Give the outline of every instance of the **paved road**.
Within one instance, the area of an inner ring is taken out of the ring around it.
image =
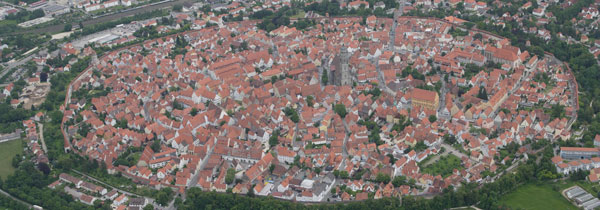
[[[442,153],[439,153],[432,158],[427,161],[427,163],[423,163],[422,165],[423,167],[427,166],[436,162],[441,158],[439,157],[446,156],[448,153],[453,152],[447,149],[444,149],[446,150]]]
[[[444,78],[444,76],[442,73],[441,81],[442,83],[440,91],[440,97],[439,95],[440,100],[439,105],[437,112],[438,114],[438,118],[440,118],[441,114],[441,113],[446,106],[446,94],[448,89],[447,86],[446,82]],[[445,120],[451,119],[452,116],[447,116],[449,117]]]
[[[191,181],[189,183],[186,187],[190,188],[196,186],[198,182],[199,178],[200,171],[203,170],[206,164],[210,158],[214,149],[214,147],[210,147],[212,148],[207,152],[207,154],[203,160],[201,162],[199,167],[198,168],[198,172],[197,172],[191,177]]]
[[[2,194],[18,202],[24,204],[22,205],[26,205],[29,209],[33,208],[33,205],[19,199],[0,189],[0,194]]]
[[[350,131],[349,127],[346,122],[345,120],[342,120],[346,134],[343,142],[342,149],[342,155],[344,158],[348,157],[347,146],[346,146],[350,137],[351,133],[349,136]]]
[[[88,179],[112,188],[116,190],[120,193],[124,194],[128,196],[143,197],[151,204],[156,208],[154,209],[164,209],[165,207],[160,207],[159,205],[155,203],[153,198],[146,197],[136,194],[126,191],[120,189],[104,182],[96,179],[96,178],[89,176],[86,174],[78,171],[74,169],[71,170],[78,174],[87,178]],[[166,207],[167,208],[169,208],[170,207]]]
[[[25,53],[29,53],[29,55],[28,56],[17,61],[12,60],[8,62],[4,63],[1,64],[3,68],[3,70],[0,74],[0,79],[12,69],[22,65],[26,63],[35,57],[37,53],[33,53],[39,48],[37,47]],[[38,52],[45,53],[47,53],[47,49],[43,48]],[[9,85],[7,84],[0,84],[0,87],[3,87]],[[24,72],[14,72],[16,73],[20,73],[22,74]]]
[[[0,73],[0,79],[12,69],[18,66],[22,65],[26,63],[34,57],[36,53],[31,53],[30,55],[24,58],[17,61],[9,62],[7,62],[3,64],[3,69],[5,69],[1,72]]]
[[[508,98],[509,97],[520,88],[524,79],[529,78],[529,75],[531,71],[533,71],[532,69],[528,68],[527,67],[522,76],[521,76],[517,82],[517,83],[506,95],[500,102],[499,104],[503,104]],[[498,108],[494,110],[490,116],[487,117],[493,119],[494,119],[499,112],[500,111],[500,107],[498,105]]]
[[[39,123],[37,123],[40,131],[40,137],[42,145],[42,148],[47,155],[48,152],[44,138],[43,131],[43,124]]]
[[[384,75],[379,66],[379,63],[377,58],[371,58],[370,62],[375,64],[376,69],[377,73],[378,85],[380,90],[385,92],[393,96],[396,96],[396,92],[389,88],[387,85]],[[394,51],[395,39],[395,35],[397,24],[397,18],[402,14],[398,12],[394,12],[393,24],[388,35],[390,39],[388,44],[386,48],[387,51]]]
[[[23,9],[27,9],[18,5],[13,4],[5,1],[3,1],[0,3],[7,5],[18,8]]]

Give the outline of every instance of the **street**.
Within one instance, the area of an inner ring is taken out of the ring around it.
[[[31,209],[33,206],[33,205],[19,199],[0,189],[0,193],[20,203],[21,203]]]
[[[146,197],[136,194],[125,191],[118,188],[110,185],[106,183],[96,179],[93,177],[87,175],[74,169],[72,169],[72,171],[78,174],[87,178],[88,179],[93,181],[104,185],[112,188],[116,190],[120,193],[124,194],[128,196],[143,197],[147,200],[148,203],[153,205],[155,209],[174,209],[172,205],[174,203],[173,202],[168,206],[167,207],[163,207],[154,202],[154,199],[152,198]]]
[[[47,155],[48,152],[48,148],[47,150],[46,144],[44,139],[44,135],[43,124],[39,123],[38,122],[39,134],[42,145],[42,148]]]
[[[12,60],[3,64],[3,69],[5,69],[1,72],[0,73],[0,78],[4,77],[4,75],[8,73],[12,69],[19,66],[24,64],[34,58],[35,54],[36,53],[31,53],[26,57],[17,61],[14,61]]]

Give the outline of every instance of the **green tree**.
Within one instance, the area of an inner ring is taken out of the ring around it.
[[[295,123],[298,123],[299,121],[299,116],[296,110],[290,107],[286,107],[284,110],[284,114],[288,117]]]
[[[161,143],[160,140],[156,139],[157,140],[154,140],[151,146],[151,149],[156,153],[160,152],[161,147]]]
[[[345,179],[347,179],[349,176],[348,172],[344,170],[340,172],[340,178]]]
[[[234,168],[231,168],[227,169],[227,171],[225,179],[226,184],[230,184],[233,183],[235,176],[235,170]]]
[[[68,23],[64,25],[63,31],[67,32],[70,31],[71,31],[72,27],[73,26],[69,23]]]
[[[181,12],[183,8],[184,7],[180,4],[177,4],[173,6],[173,11],[177,12]]]
[[[477,95],[477,97],[483,100],[488,100],[488,95],[486,89],[484,87],[480,87],[479,91]]]
[[[444,142],[451,145],[455,144],[457,141],[454,135],[447,134],[446,133],[443,137]]]
[[[274,147],[274,146],[278,145],[279,141],[278,139],[280,134],[280,133],[279,129],[276,129],[270,137],[269,139],[269,143],[270,147]]]
[[[414,148],[415,151],[419,152],[423,151],[429,147],[423,142],[425,141],[418,141]]]
[[[378,174],[377,172],[376,178],[376,182],[381,183],[389,183],[391,178],[390,177],[389,175],[379,172]]]
[[[173,197],[174,192],[173,191],[170,187],[164,187],[166,188],[162,188],[155,196],[156,200],[156,202],[162,206],[166,206]]]
[[[432,124],[434,122],[437,121],[437,117],[434,115],[430,115],[428,119]]]
[[[334,106],[334,110],[341,118],[345,118],[346,114],[347,116],[347,111],[345,105],[343,104],[335,104]]]
[[[392,185],[393,183],[394,187],[400,187],[402,185],[406,185],[407,183],[406,177],[404,176],[396,176],[392,181]]]
[[[313,107],[314,103],[314,99],[312,95],[308,95],[306,100],[307,104],[309,107]]]

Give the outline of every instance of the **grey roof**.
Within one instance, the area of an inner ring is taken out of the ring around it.
[[[132,206],[140,206],[145,204],[146,203],[146,199],[144,198],[131,198],[129,201],[129,205]]]
[[[52,4],[53,5],[48,5],[43,8],[44,11],[52,13],[53,12],[54,12],[65,9],[66,7],[64,6]]]
[[[327,184],[331,184],[333,181],[334,183],[335,177],[332,173],[331,173],[327,174],[327,175],[323,177],[322,182]]]
[[[584,209],[588,210],[589,209],[594,209],[600,206],[600,199],[599,201],[596,197],[595,199],[592,199],[592,200],[585,203],[584,204]],[[594,203],[589,203],[592,202]]]
[[[313,187],[313,193],[319,195],[317,194],[321,194],[324,190],[325,191],[327,187],[326,184],[319,182],[320,183],[315,183],[315,185]]]
[[[568,198],[572,199],[572,198],[580,195],[586,192],[581,188],[579,187],[576,187],[566,192]]]
[[[587,193],[583,195],[578,197],[575,199],[577,202],[578,203],[583,203],[594,198],[591,194]]]

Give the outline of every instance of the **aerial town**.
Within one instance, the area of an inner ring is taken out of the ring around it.
[[[600,40],[598,1],[477,1],[473,0],[395,1],[233,1],[227,2],[179,1],[43,1],[31,3],[7,1],[0,10],[3,21],[14,21],[15,13],[43,8],[46,16],[31,20],[18,19],[19,29],[0,37],[2,62],[0,73],[0,153],[5,153],[7,171],[0,170],[0,207],[46,209],[181,209],[208,208],[256,208],[269,202],[305,208],[312,204],[328,208],[359,208],[367,202],[405,209],[431,208],[532,209],[595,209],[600,207],[600,125],[596,113],[600,108],[599,62]],[[243,207],[245,199],[227,204],[218,200],[234,194],[265,203]],[[155,10],[102,23],[89,23],[97,18],[110,18],[151,7]],[[46,30],[26,45],[12,33]],[[539,202],[519,202],[513,198],[521,193],[535,193]],[[42,180],[31,189],[21,189],[26,180]],[[214,206],[199,201],[210,195]],[[62,19],[84,18],[71,24]],[[441,204],[437,198],[455,199]],[[469,193],[485,195],[471,199]]]

